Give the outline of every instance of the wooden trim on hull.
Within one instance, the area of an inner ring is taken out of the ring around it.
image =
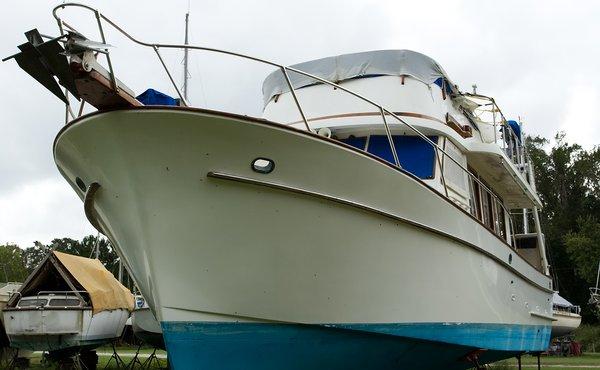
[[[72,126],[83,120],[107,113],[122,111],[137,111],[142,110],[165,111],[176,111],[196,113],[220,117],[224,117],[253,123],[291,132],[341,147],[345,149],[373,160],[407,176],[420,185],[425,187],[431,191],[432,195],[437,196],[470,218],[481,226],[494,237],[507,247],[510,252],[518,255],[517,250],[512,247],[507,241],[488,229],[481,221],[440,193],[415,175],[384,160],[374,155],[337,140],[325,137],[309,131],[300,130],[290,126],[259,118],[232,113],[192,107],[166,106],[160,106],[144,106],[128,108],[118,108],[93,112],[74,119],[60,129],[55,138],[53,144],[53,153],[55,153],[57,142],[61,135]],[[534,265],[523,259],[523,261],[542,274]],[[552,292],[550,288],[542,287],[545,290]],[[512,270],[512,266],[508,265]]]
[[[389,213],[379,209],[363,204],[331,195],[312,191],[291,186],[272,182],[258,180],[242,176],[215,171],[207,173],[207,177],[216,179],[225,180],[267,187],[271,188],[319,198],[346,205],[377,214],[433,233],[444,237],[474,249],[498,262],[504,267],[529,283],[548,293],[553,293],[554,291],[536,283],[511,266],[506,264],[502,259],[476,245],[448,233],[415,221]],[[548,319],[548,316],[532,314],[532,315]]]

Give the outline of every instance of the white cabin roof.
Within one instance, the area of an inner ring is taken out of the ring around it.
[[[289,66],[291,67],[332,82],[338,83],[350,79],[373,76],[410,76],[429,85],[441,78],[449,81],[445,72],[437,62],[424,54],[409,50],[379,50],[328,57]],[[284,76],[281,71],[277,70],[267,76],[263,83],[262,91],[265,104],[269,102],[273,97],[289,91],[289,87]],[[294,72],[288,72],[292,84],[296,89],[320,83],[314,79]],[[449,83],[448,88],[454,90],[453,84]]]

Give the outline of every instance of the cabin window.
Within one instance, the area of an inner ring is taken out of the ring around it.
[[[407,171],[422,179],[432,179],[434,176],[435,160],[435,151],[432,145],[420,137],[416,136],[410,136],[394,135],[393,138],[394,145],[402,168]],[[368,152],[377,156],[393,164],[394,159],[387,135],[370,135],[369,142]],[[437,144],[438,138],[435,136],[428,138]]]
[[[491,209],[490,198],[489,193],[486,191],[481,194],[482,210],[482,214],[483,216],[482,221],[487,227],[491,228],[492,222],[491,213],[492,215]]]
[[[38,307],[45,306],[47,303],[47,299],[21,299],[18,304],[18,307]]]
[[[467,184],[468,178],[468,174],[463,168],[467,168],[467,162],[466,157],[458,147],[449,140],[445,138],[444,143],[444,150],[453,158],[451,159],[443,155],[443,167],[446,183],[466,198],[468,189]]]
[[[470,196],[470,204],[471,214],[478,219],[481,220],[481,215],[480,192],[480,187],[478,183],[474,180],[470,178],[470,185],[471,189]]]
[[[76,298],[55,298],[50,301],[49,306],[54,307],[75,307],[80,306],[80,300]]]
[[[361,150],[365,150],[367,139],[366,137],[356,137],[352,135],[351,136],[345,139],[340,139],[340,141],[352,146],[356,148]]]
[[[497,234],[503,238],[505,239],[506,237],[506,226],[504,214],[504,209],[498,204],[496,204],[496,218]]]

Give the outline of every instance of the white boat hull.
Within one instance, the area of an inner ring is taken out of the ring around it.
[[[552,324],[552,338],[561,337],[567,335],[571,333],[580,326],[582,317],[579,314],[557,310],[554,310],[553,315],[556,320]]]
[[[352,352],[352,345],[340,345],[339,356],[324,362],[315,348],[294,343],[293,338],[320,336],[321,328],[366,333],[374,345],[373,334],[454,345],[453,358],[461,358],[476,349],[487,348],[489,358],[502,358],[521,351],[545,350],[549,340],[552,310],[550,278],[542,275],[478,222],[413,177],[371,157],[314,136],[264,122],[204,112],[167,109],[144,109],[96,114],[72,123],[57,136],[54,158],[62,174],[83,199],[84,194],[75,183],[78,176],[86,185],[95,182],[101,185],[93,201],[93,216],[126,260],[143,294],[161,321],[172,363],[177,369],[201,362],[209,368],[212,360],[223,368],[236,368],[236,359],[209,344],[223,333],[244,333],[230,338],[230,348],[243,347],[241,353],[255,354],[249,343],[306,352],[312,362],[299,362],[299,366],[328,366],[332,368],[352,368],[364,362],[350,364],[340,357]],[[295,356],[263,356],[251,362],[259,368],[281,368],[286,358],[298,360],[303,353],[295,352]],[[276,169],[268,175],[251,171],[251,162],[260,156],[274,160]],[[310,329],[298,337],[285,325],[283,337],[269,331],[274,322]],[[210,353],[198,351],[199,339],[207,343]],[[456,369],[472,366],[454,359]],[[407,358],[392,363],[410,364]]]
[[[36,351],[56,351],[90,349],[109,342],[121,336],[125,323],[129,316],[129,312],[123,309],[108,311],[103,311],[93,315],[91,309],[8,309],[3,312],[6,331],[11,343],[11,347]]]
[[[143,307],[145,308],[136,309],[131,315],[131,324],[134,335],[140,339],[143,343],[151,345],[157,348],[165,348],[162,332],[160,324],[153,314],[149,307]]]

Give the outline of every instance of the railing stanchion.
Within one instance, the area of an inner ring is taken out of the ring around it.
[[[398,168],[402,168],[397,153],[393,140],[389,126],[386,119],[384,110],[382,106],[379,106],[387,136],[390,146],[394,160],[395,164]]]
[[[118,91],[118,87],[111,60],[108,49],[105,49],[106,53],[105,52],[110,73],[111,83],[114,90],[116,92]],[[106,44],[106,40],[105,36],[101,22],[100,14],[98,10],[94,11],[96,17],[98,26],[102,41],[103,44]]]
[[[442,185],[444,189],[445,196],[448,197],[448,190],[445,178],[444,169],[443,163],[444,165],[444,163],[442,159],[440,159],[439,149],[438,148],[434,148],[439,167],[440,167],[440,173]],[[443,152],[442,155],[444,155]]]
[[[300,104],[290,79],[286,68],[282,66],[281,69],[282,73],[283,73],[289,88],[294,100],[297,107],[305,124],[307,131],[311,131],[306,117],[304,112]]]
[[[152,46],[158,57],[170,80],[176,91],[181,100],[186,107],[189,106],[188,103],[182,94],[180,90],[175,82],[158,49],[158,45],[154,45]]]

